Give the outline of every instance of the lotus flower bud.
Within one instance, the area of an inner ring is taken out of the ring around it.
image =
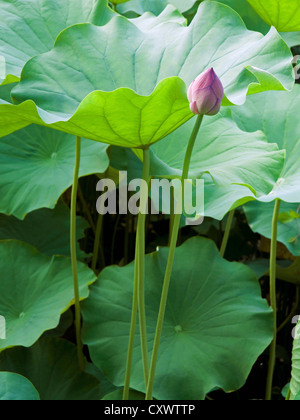
[[[215,115],[219,112],[224,94],[223,86],[220,80],[217,76],[213,68],[211,68],[201,74],[193,81],[188,90],[188,97],[190,104],[191,111],[195,114],[209,115],[211,116]]]

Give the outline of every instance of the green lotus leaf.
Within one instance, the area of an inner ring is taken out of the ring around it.
[[[299,399],[300,387],[300,373],[299,375],[300,369],[300,320],[299,320],[294,331],[295,336],[294,341],[292,359],[292,378],[290,384],[290,400],[294,400]]]
[[[273,187],[271,192],[266,196],[261,198],[261,201],[269,202],[277,198],[290,203],[300,203],[300,169],[298,157],[300,153],[300,121],[298,117],[300,104],[300,86],[296,84],[292,92],[269,92],[249,97],[246,104],[238,109],[232,108],[233,115],[238,124],[244,131],[253,132],[257,130],[263,131],[269,142],[278,144],[279,148],[286,150],[286,155],[284,167],[281,173]]]
[[[0,401],[36,401],[40,400],[39,394],[29,380],[22,376],[14,373],[6,372],[0,372]]]
[[[248,2],[261,17],[263,20],[271,26],[275,26],[277,30],[286,32],[295,31],[300,31],[300,0],[247,0]]]
[[[255,361],[272,340],[272,312],[266,301],[262,299],[259,285],[251,270],[239,263],[230,263],[220,257],[218,250],[212,241],[198,237],[190,240],[176,250],[176,254],[159,355],[154,392],[154,398],[165,400],[203,399],[206,393],[217,387],[229,391],[240,388],[244,383]],[[89,347],[92,360],[116,386],[124,386],[127,347],[130,327],[134,263],[124,267],[108,267],[100,275],[98,282],[92,286],[89,299],[82,304],[84,322],[83,340]],[[163,279],[169,250],[161,248],[158,252],[146,256],[146,306],[148,329],[149,357],[152,350]],[[138,330],[134,349],[131,388],[140,392],[145,392]],[[223,281],[230,277],[230,282]]]
[[[8,132],[20,118],[40,124],[46,123],[57,129],[95,140],[128,147],[141,147],[159,141],[193,116],[189,109],[184,82],[188,84],[202,71],[213,65],[224,85],[227,97],[223,100],[225,105],[243,103],[247,93],[251,94],[270,89],[288,89],[292,87],[291,54],[287,46],[273,28],[265,38],[259,33],[249,32],[238,15],[228,7],[214,2],[205,2],[200,5],[195,19],[188,28],[173,22],[162,24],[152,30],[144,32],[131,22],[122,17],[116,17],[103,27],[96,27],[90,24],[76,25],[62,32],[58,38],[54,49],[29,61],[23,70],[21,83],[13,89],[13,96],[16,102],[25,101],[22,108],[16,109],[4,104],[0,107],[5,123],[4,131]],[[7,112],[14,112],[14,121],[10,122]],[[39,109],[34,111],[34,105],[26,99],[34,100]],[[246,41],[249,48],[244,48]]]
[[[70,256],[70,209],[62,203],[59,203],[54,210],[42,209],[32,212],[22,222],[13,216],[9,216],[0,214],[0,240],[15,239],[27,243],[38,249],[38,251],[49,256],[57,255]],[[88,228],[88,224],[82,217],[77,217],[76,225],[77,227],[77,241],[84,237],[84,230]],[[79,259],[85,258],[86,254],[80,250],[78,244],[77,253]]]
[[[144,14],[146,12],[150,12],[158,16],[168,5],[172,5],[181,12],[185,12],[192,8],[195,3],[198,0],[140,0],[131,0],[123,5],[118,7],[118,11],[121,13],[134,12],[140,15]]]
[[[61,313],[65,312],[72,304],[74,294],[71,261],[65,257],[49,257],[41,254],[33,247],[24,243],[16,241],[1,241],[0,246],[0,314],[6,319],[6,339],[0,339],[0,349],[21,345],[28,348],[36,342],[43,332],[54,328],[58,325]],[[89,293],[88,286],[95,281],[94,273],[82,263],[78,263],[81,300],[87,298]]]
[[[73,401],[100,400],[100,390],[99,381],[94,377],[79,370],[76,347],[71,343],[65,340],[54,338],[43,338],[37,342],[34,346],[29,349],[18,347],[4,351],[0,354],[0,370],[3,370],[20,374],[29,379],[38,391],[42,400],[51,401]]]
[[[107,5],[107,0],[64,0],[63,2],[59,0],[0,0],[1,17],[0,28],[0,56],[4,57],[6,66],[4,78],[0,71],[0,84],[12,83],[18,81],[23,67],[28,60],[37,55],[48,51],[52,48],[57,37],[62,30],[74,24],[88,22],[99,25],[104,24],[110,20],[115,14]]]
[[[0,139],[0,187],[1,197],[0,212],[7,214],[12,214],[16,217],[22,219],[31,211],[42,208],[53,208],[62,193],[72,185],[73,181],[75,157],[75,138],[70,135],[43,127],[33,125]],[[104,173],[110,163],[106,152],[107,145],[97,143],[84,139],[82,145],[80,176],[84,176],[95,173]]]
[[[299,210],[299,204],[281,203],[278,227],[278,241],[284,244],[293,255],[300,256],[300,221],[297,217]],[[274,209],[274,203],[270,203],[250,202],[244,208],[248,222],[252,230],[270,239],[272,236],[272,224],[271,222]]]

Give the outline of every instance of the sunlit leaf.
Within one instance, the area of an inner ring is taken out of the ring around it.
[[[49,256],[56,255],[61,255],[70,256],[70,209],[65,205],[60,202],[54,210],[43,209],[30,213],[22,222],[13,216],[7,216],[0,213],[0,240],[13,239],[28,243],[38,249],[40,252]],[[77,217],[76,225],[77,227],[77,240],[81,239],[84,235],[84,230],[88,227],[88,223],[80,217]],[[77,251],[79,259],[87,256],[80,250],[78,244]]]
[[[248,31],[237,14],[227,7],[218,3],[203,2],[200,6],[197,14],[189,28],[173,22],[163,24],[143,33],[136,25],[121,17],[114,17],[105,27],[97,27],[89,24],[73,26],[61,33],[52,51],[34,58],[25,66],[20,84],[14,88],[13,95],[16,101],[34,100],[39,107],[39,115],[32,102],[25,102],[17,109],[4,104],[0,105],[4,129],[0,129],[0,135],[13,129],[20,119],[28,120],[40,124],[53,124],[53,128],[96,140],[126,147],[139,147],[157,142],[192,117],[186,97],[186,88],[181,80],[171,76],[179,76],[187,85],[202,71],[213,65],[224,85],[226,94],[224,104],[240,104],[244,102],[247,93],[253,94],[263,90],[292,88],[293,80],[291,70],[291,55],[287,46],[273,28],[265,37],[258,33]],[[14,120],[10,120],[10,112],[14,112]],[[246,41],[249,48],[244,48]]]
[[[300,0],[247,0],[248,2],[261,17],[267,23],[271,26],[275,26],[277,30],[286,32],[293,31],[300,31]]]

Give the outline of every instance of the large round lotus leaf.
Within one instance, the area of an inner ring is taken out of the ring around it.
[[[293,332],[294,332],[294,340],[292,360],[292,377],[290,385],[290,392],[291,390],[290,400],[299,400],[300,388],[300,320],[298,320],[298,322]]]
[[[140,15],[146,12],[150,12],[158,16],[170,3],[172,5],[181,12],[187,11],[193,7],[197,0],[131,0],[123,5],[118,7],[118,11],[121,13],[134,12]]]
[[[24,243],[16,241],[2,241],[0,245],[0,315],[6,319],[6,339],[0,339],[0,350],[10,347],[20,345],[27,347],[33,345],[44,332],[54,328],[58,325],[61,313],[67,310],[72,303],[74,294],[72,270],[70,259],[63,257],[49,257],[41,254],[33,247]],[[82,263],[78,263],[80,290],[81,299],[87,298],[89,291],[88,286],[95,281],[94,273]]]
[[[190,178],[205,178],[205,215],[211,217],[222,219],[230,209],[250,200],[257,196],[268,194],[272,189],[282,170],[284,159],[284,152],[278,150],[277,144],[269,144],[262,133],[247,133],[241,130],[231,118],[229,112],[223,112],[215,117],[205,117],[194,148],[190,168]],[[188,141],[194,126],[195,120],[193,119],[171,134],[164,140],[152,146],[151,151],[151,176],[164,176],[168,175],[175,176],[181,175]],[[111,155],[111,164],[122,170],[127,169],[119,164],[125,163],[130,175],[139,175],[136,171],[139,166],[132,152],[127,152],[124,159],[124,149],[113,148]]]
[[[54,128],[96,140],[127,147],[139,147],[157,142],[193,116],[189,109],[184,81],[187,85],[202,71],[213,65],[224,85],[226,94],[224,104],[240,104],[244,102],[246,95],[266,90],[291,88],[293,83],[290,50],[273,28],[267,36],[247,30],[239,16],[227,6],[214,2],[204,2],[200,6],[192,24],[188,27],[172,22],[166,22],[147,31],[142,31],[133,23],[122,17],[116,17],[103,27],[98,27],[88,24],[72,26],[59,35],[54,50],[31,59],[24,68],[20,84],[12,91],[16,102],[25,102],[17,109],[3,104],[0,109],[6,122],[4,131],[14,129],[14,123],[4,114],[14,112],[14,121],[23,118],[39,124],[52,124]],[[40,109],[34,111],[34,104],[26,99],[32,99]]]
[[[285,245],[293,255],[300,256],[300,216],[299,211],[300,205],[295,203],[295,204],[286,203],[282,202],[280,209],[278,228],[278,241]],[[248,222],[252,230],[270,239],[272,236],[272,223],[271,223],[274,210],[274,203],[270,203],[250,202],[244,208]]]
[[[33,125],[0,139],[0,191],[1,197],[0,212],[13,215],[21,219],[28,213],[34,210],[42,208],[53,208],[62,193],[73,184],[75,157],[75,146],[76,140],[73,136],[47,128]],[[80,171],[80,177],[99,172],[104,173],[109,164],[109,160],[106,152],[107,145],[96,143],[83,138]]]
[[[292,92],[270,92],[253,96],[248,98],[247,102],[244,106],[232,108],[234,118],[242,129],[249,132],[253,132],[259,130],[263,131],[269,142],[272,143],[277,142],[279,147],[286,150],[286,155],[284,168],[276,180],[270,193],[265,197],[260,198],[261,201],[271,201],[277,198],[290,203],[300,203],[300,167],[299,163],[300,145],[300,121],[299,117],[300,97],[300,86],[296,84]]]
[[[32,212],[22,221],[12,216],[7,216],[0,213],[0,240],[13,239],[28,243],[38,249],[42,253],[50,256],[55,255],[59,255],[70,256],[70,209],[62,203],[59,203],[54,210],[42,209]],[[77,231],[77,240],[81,239],[84,235],[84,230],[89,226],[85,220],[78,216],[76,221]],[[80,259],[87,256],[80,250],[78,244],[77,249],[77,254]]]
[[[14,373],[6,372],[0,372],[0,401],[38,401],[40,398],[38,392],[30,382],[29,380],[20,375]]]
[[[300,31],[300,0],[247,0],[248,2],[261,17],[261,18],[271,26],[275,26],[277,30],[286,32],[293,31]]]
[[[1,17],[0,26],[0,54],[5,60],[6,66],[4,76],[0,70],[0,83],[10,83],[18,80],[22,69],[25,63],[35,55],[49,51],[53,46],[56,38],[62,30],[74,24],[88,22],[101,25],[106,23],[114,14],[112,10],[107,7],[107,0],[65,0],[0,0]]]
[[[76,347],[71,343],[62,339],[52,338],[43,338],[37,342],[34,346],[28,349],[20,347],[9,349],[0,353],[0,370],[18,373],[29,379],[38,391],[42,400],[52,401],[79,400],[100,400],[100,388],[99,381],[94,377],[79,370]]]
[[[239,263],[230,263],[222,259],[214,243],[204,238],[193,238],[176,250],[175,260],[160,349],[154,391],[154,398],[179,400],[204,398],[205,394],[217,387],[230,391],[240,388],[244,383],[255,361],[272,340],[272,312],[266,301],[262,299],[259,285],[251,270]],[[84,330],[83,335],[84,342],[88,345],[93,362],[109,377],[117,387],[124,384],[126,358],[130,325],[133,281],[134,275],[134,263],[124,267],[108,267],[101,273],[98,281],[91,289],[91,295],[83,305]],[[163,280],[169,251],[166,247],[146,257],[146,305],[148,333],[149,357],[151,354]],[[137,333],[134,350],[131,387],[137,391],[145,392],[139,337]]]

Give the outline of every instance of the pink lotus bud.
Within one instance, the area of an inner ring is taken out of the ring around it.
[[[219,112],[224,94],[223,86],[220,80],[216,74],[213,68],[211,68],[200,75],[193,81],[188,90],[188,97],[190,104],[191,111],[195,114],[209,115],[211,116],[215,115]]]

